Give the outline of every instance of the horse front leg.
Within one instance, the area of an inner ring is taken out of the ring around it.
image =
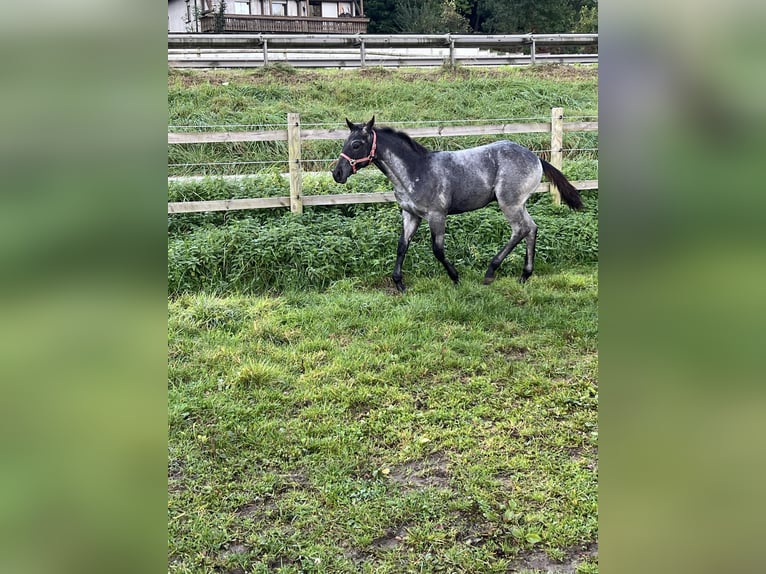
[[[406,288],[403,282],[402,271],[402,265],[412,237],[417,230],[421,222],[421,218],[406,211],[402,210],[403,229],[398,242],[396,261],[392,275],[392,278],[399,292],[404,293]]]
[[[440,215],[429,218],[429,225],[431,233],[432,245],[433,252],[438,261],[440,261],[445,268],[449,276],[456,285],[459,281],[459,276],[457,271],[450,261],[446,259],[444,251],[444,243],[446,223],[446,218]]]

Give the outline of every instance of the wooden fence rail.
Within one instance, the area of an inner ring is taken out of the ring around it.
[[[356,204],[364,203],[395,202],[393,192],[335,194],[302,196],[301,140],[345,140],[348,134],[347,129],[302,129],[299,114],[292,113],[287,116],[287,124],[285,130],[181,133],[168,132],[168,144],[226,143],[260,141],[287,141],[290,188],[290,197],[253,198],[201,201],[168,202],[168,214],[289,207],[293,213],[302,213],[304,206]],[[561,170],[563,165],[563,145],[564,131],[598,131],[598,122],[566,122],[563,108],[552,108],[551,121],[543,123],[522,123],[464,126],[437,126],[406,129],[408,134],[415,137],[442,137],[496,135],[524,133],[551,133],[551,164]],[[536,192],[551,192],[552,200],[558,204],[562,200],[555,187],[547,183],[541,183]],[[572,182],[575,187],[581,190],[598,188],[598,179]]]

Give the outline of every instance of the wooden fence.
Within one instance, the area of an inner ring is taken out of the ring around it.
[[[313,195],[306,196],[302,195],[301,140],[346,140],[348,129],[301,129],[300,114],[290,113],[287,117],[287,126],[284,130],[226,132],[168,133],[168,144],[187,144],[265,141],[287,141],[290,188],[290,197],[249,198],[220,200],[172,202],[168,203],[168,214],[289,207],[293,213],[302,213],[304,206],[394,202],[394,194],[390,192]],[[563,145],[564,133],[568,131],[598,131],[598,122],[566,122],[563,108],[552,108],[550,122],[460,126],[443,126],[410,128],[405,131],[413,137],[441,137],[495,135],[526,133],[551,133],[551,156],[550,163],[559,169],[563,167]],[[561,199],[556,188],[548,183],[541,183],[536,192],[550,192],[554,203],[560,203]],[[572,182],[575,187],[581,190],[598,188],[598,180],[584,180]]]

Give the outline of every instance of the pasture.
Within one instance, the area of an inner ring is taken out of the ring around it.
[[[397,208],[391,204],[309,208],[301,217],[279,210],[169,216],[168,423],[168,571],[173,572],[391,573],[414,572],[597,572],[597,407],[598,193],[584,192],[585,211],[575,213],[553,206],[546,195],[532,197],[528,209],[539,226],[537,271],[525,286],[515,282],[524,256],[520,246],[507,258],[492,286],[480,284],[489,259],[510,235],[500,210],[491,208],[448,218],[445,250],[462,275],[455,287],[431,253],[427,230],[418,231],[405,263],[409,291],[398,296],[390,280],[400,225]],[[340,98],[357,73],[263,72],[169,73],[170,125],[180,125],[189,109],[203,122],[262,122],[295,106],[324,122],[360,119],[381,107],[381,122],[427,114],[456,117],[438,91],[481,94],[487,118],[496,117],[505,93],[512,111],[533,115],[539,93],[541,114],[560,104],[595,114],[596,84],[593,75],[545,67],[534,71],[366,72],[368,88],[385,76],[380,92],[400,91],[400,103]],[[283,195],[286,182],[272,171],[252,180],[231,183],[213,179],[168,186],[171,199]],[[597,158],[586,153],[565,158],[564,173],[572,179],[597,177]],[[237,152],[222,145],[178,151],[178,158],[224,159]],[[350,179],[351,191],[383,190],[387,182],[373,172]],[[308,192],[350,191],[324,175],[306,178]],[[254,90],[264,95],[260,106],[242,107],[239,97]],[[275,151],[254,145],[244,152],[265,159]],[[315,157],[340,151],[337,142]],[[327,85],[325,93],[306,88]]]

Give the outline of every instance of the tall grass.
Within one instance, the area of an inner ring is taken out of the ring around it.
[[[386,284],[392,268],[401,222],[398,208],[394,204],[307,208],[301,217],[281,211],[261,211],[233,217],[216,214],[187,216],[191,221],[173,223],[168,248],[168,280],[170,294],[202,291],[222,293],[232,291],[256,293],[301,288],[324,288],[341,279],[353,279],[371,285]],[[597,198],[593,192],[584,193],[586,210],[576,213],[552,206],[549,198],[542,194],[529,200],[529,211],[540,227],[537,245],[537,268],[539,272],[554,266],[595,262],[598,253]],[[447,255],[461,272],[482,273],[493,256],[510,237],[510,226],[496,205],[481,210],[449,218],[446,241]],[[446,278],[441,266],[432,255],[426,225],[415,236],[405,263],[404,272]],[[518,247],[504,263],[500,273],[508,274],[519,272],[523,249]]]
[[[286,112],[300,112],[304,127],[343,127],[345,117],[359,121],[375,115],[379,124],[461,121],[546,121],[552,107],[564,107],[568,116],[594,116],[597,112],[596,74],[593,68],[543,67],[422,71],[372,69],[361,71],[299,71],[287,69],[201,72],[170,71],[168,82],[169,121],[172,131],[273,129],[284,125]],[[261,292],[299,288],[324,288],[344,277],[375,285],[388,281],[400,228],[400,217],[396,206],[388,204],[306,208],[301,218],[282,210],[173,215],[168,217],[168,291],[174,295],[202,290],[213,292]],[[169,201],[289,196],[288,182],[278,174],[286,170],[286,142],[250,142],[246,143],[169,145],[169,174],[259,174],[256,178],[225,180],[213,177],[194,182],[169,184]],[[545,195],[530,199],[530,211],[539,225],[538,268],[597,260],[597,199],[593,192],[586,194],[586,211],[577,214],[553,208]],[[508,224],[496,206],[449,219],[446,242],[447,254],[461,272],[481,272],[510,235]],[[324,176],[304,177],[304,195],[392,190],[390,183],[373,167],[340,186],[325,174],[339,151],[338,141],[307,141],[302,143],[303,170],[323,172]],[[597,178],[597,133],[567,133],[564,173],[572,180]],[[416,237],[405,264],[405,272],[441,277],[443,271],[431,254],[425,226]],[[432,149],[461,149],[502,138],[494,137],[421,138],[422,143]],[[548,157],[550,144],[548,134],[520,134],[513,139]],[[516,273],[522,248],[505,262],[501,272]]]

